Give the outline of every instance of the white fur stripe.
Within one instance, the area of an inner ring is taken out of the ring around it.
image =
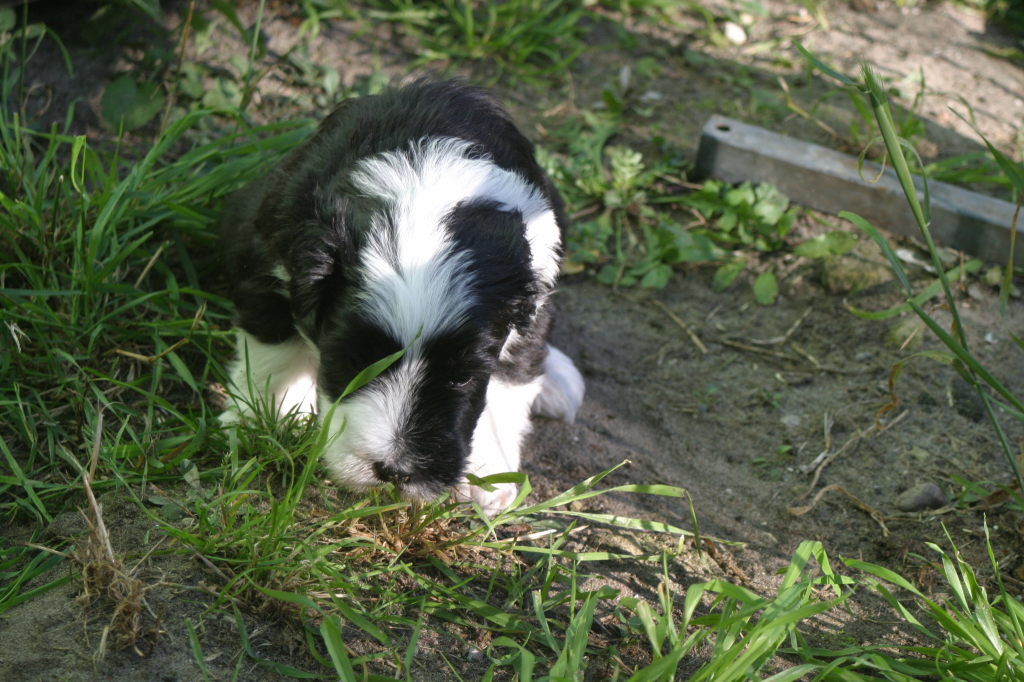
[[[392,372],[378,378],[336,405],[324,395],[320,400],[320,414],[323,421],[331,414],[329,432],[336,435],[324,451],[323,460],[336,479],[354,488],[371,487],[380,483],[372,469],[373,462],[382,461],[388,464],[399,464],[385,459],[389,453],[395,453],[395,443],[400,436],[412,410],[417,387],[423,378],[424,368],[422,359],[410,358],[394,368]]]
[[[368,288],[365,302],[370,313],[403,343],[409,344],[422,327],[423,337],[457,323],[472,304],[472,283],[465,271],[465,256],[453,253],[453,242],[443,226],[443,220],[461,201],[494,200],[502,210],[521,212],[524,220],[535,274],[550,286],[558,274],[557,252],[560,239],[554,213],[543,195],[518,174],[497,167],[490,158],[481,155],[472,143],[454,138],[425,138],[411,144],[407,149],[383,153],[361,161],[350,179],[355,187],[366,194],[384,199],[389,204],[390,226],[386,216],[377,216],[371,230],[374,236],[361,255]]]

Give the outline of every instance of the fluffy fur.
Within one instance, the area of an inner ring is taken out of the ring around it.
[[[357,490],[391,481],[410,499],[429,499],[450,488],[493,514],[513,501],[516,487],[505,483],[492,492],[467,484],[466,473],[482,476],[519,469],[519,450],[532,412],[571,421],[583,398],[583,380],[569,358],[546,344],[551,321],[549,298],[557,276],[565,218],[560,199],[535,160],[533,148],[501,108],[482,92],[458,83],[420,83],[343,103],[280,166],[231,200],[221,224],[237,313],[238,357],[230,371],[234,403],[224,417],[228,422],[247,416],[260,401],[271,400],[278,412],[316,409],[332,436],[323,459],[335,480]],[[403,348],[404,356],[374,380],[340,401],[341,394],[361,369]]]

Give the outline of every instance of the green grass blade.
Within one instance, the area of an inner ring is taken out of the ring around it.
[[[203,680],[208,680],[212,679],[203,653],[201,643],[193,625],[191,620],[185,619],[185,625],[193,658],[200,671]]]
[[[326,616],[321,623],[320,632],[326,648],[340,680],[354,680],[358,679],[353,668],[342,638],[340,623],[337,616]]]
[[[584,661],[595,609],[598,601],[598,596],[596,592],[588,593],[582,606],[576,613],[566,630],[565,643],[555,663],[549,673],[551,680],[576,680],[578,672],[582,670]]]
[[[1017,410],[1024,412],[1024,403],[1019,399],[983,366],[950,334],[929,316],[925,312],[919,305],[911,300],[911,306],[936,336],[973,372],[1001,396]]]

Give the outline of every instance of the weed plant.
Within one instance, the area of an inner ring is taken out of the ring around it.
[[[678,151],[665,141],[656,138],[654,160],[648,162],[641,150],[613,142],[622,130],[621,115],[585,112],[581,119],[572,120],[554,133],[553,138],[567,141],[561,151],[541,149],[540,160],[575,214],[567,241],[566,272],[575,273],[589,267],[596,269],[597,280],[610,286],[660,288],[668,284],[675,266],[686,263],[718,263],[712,284],[718,291],[727,288],[746,270],[753,258],[749,254],[769,254],[787,247],[785,239],[799,212],[778,189],[768,184],[731,186],[712,179],[688,193],[679,193],[686,186],[684,161]],[[778,293],[774,274],[765,270],[754,281],[753,294],[761,304],[773,303]]]
[[[642,153],[634,148],[610,143],[621,127],[617,117],[585,113],[582,120],[569,121],[555,136],[568,142],[562,153],[541,149],[540,160],[574,212],[575,217],[567,246],[567,269],[576,272],[588,265],[597,266],[597,279],[607,284],[661,288],[669,281],[673,264],[714,260],[722,253],[707,236],[687,230],[675,217],[654,207],[655,197],[684,181],[678,177],[683,169],[681,158],[666,145],[652,166],[648,166]]]

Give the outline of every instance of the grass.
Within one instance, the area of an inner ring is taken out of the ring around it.
[[[578,0],[563,2],[559,0],[520,0],[508,3],[471,3],[452,0],[431,0],[427,2],[408,0],[371,0],[359,3],[351,3],[338,0],[313,0],[306,5],[312,11],[306,21],[310,31],[318,32],[320,21],[334,17],[364,18],[389,23],[415,43],[415,65],[437,64],[442,65],[474,60],[487,66],[492,83],[500,78],[537,82],[563,71],[585,48],[580,20],[585,13],[585,3]]]
[[[4,386],[0,407],[14,434],[1,447],[14,476],[0,483],[5,500],[0,509],[9,520],[17,510],[49,521],[75,477],[67,468],[73,444],[96,424],[101,411],[120,442],[116,456],[131,473],[130,480],[146,480],[176,466],[206,440],[209,411],[205,398],[206,384],[217,379],[218,363],[210,362],[229,329],[225,301],[203,290],[189,250],[210,243],[211,203],[257,171],[259,155],[291,147],[309,128],[289,123],[260,129],[254,136],[229,136],[167,160],[166,155],[205,113],[197,112],[172,125],[142,158],[133,163],[97,154],[83,138],[28,129],[16,112],[3,111],[3,161],[12,192],[3,196],[4,250],[11,259],[3,266],[5,327],[14,344],[3,370],[14,381]]]
[[[622,465],[599,473],[546,500],[534,501],[526,475],[510,475],[523,490],[515,508],[492,520],[446,501],[414,508],[386,489],[361,497],[346,496],[321,480],[317,463],[325,435],[307,418],[260,419],[239,430],[220,430],[210,388],[222,379],[229,348],[230,310],[208,284],[217,267],[201,255],[211,248],[218,201],[310,132],[309,121],[253,126],[237,107],[205,108],[197,97],[150,140],[139,133],[99,142],[35,124],[21,105],[19,86],[34,41],[48,39],[44,27],[17,29],[11,12],[0,11],[0,169],[0,299],[4,345],[0,354],[0,450],[0,518],[28,529],[24,540],[0,545],[0,614],[11,611],[75,579],[87,595],[110,597],[110,645],[138,639],[149,588],[103,532],[103,499],[129,499],[172,540],[162,551],[195,558],[216,577],[204,613],[184,625],[196,668],[205,679],[215,677],[203,627],[216,614],[231,618],[239,637],[235,674],[249,664],[282,678],[416,680],[423,673],[422,650],[454,680],[468,667],[458,657],[468,641],[478,655],[469,669],[484,679],[575,680],[583,676],[639,681],[772,679],[911,680],[953,670],[958,679],[1014,679],[1021,676],[1022,604],[1005,588],[989,541],[996,586],[994,598],[957,551],[933,547],[948,599],[935,598],[889,568],[847,558],[837,571],[821,542],[800,543],[768,595],[719,577],[679,585],[677,564],[716,550],[723,542],[655,520],[612,516],[599,511],[602,495],[666,497],[693,510],[685,491],[668,485],[613,484]],[[771,252],[783,246],[790,207],[768,189],[711,187],[687,196],[680,155],[666,143],[646,153],[617,140],[623,108],[610,107],[555,135],[545,161],[579,218],[569,260],[618,285],[660,286],[680,262],[723,262],[726,252]],[[463,3],[367,3],[381,18],[398,23],[434,57],[472,60],[496,52],[498,72],[549,76],[575,58],[587,4],[560,6],[521,0],[475,11]],[[876,643],[830,648],[808,638],[818,619],[867,589],[878,593],[923,643],[903,649]],[[980,391],[998,433],[997,403],[1006,415],[1024,414],[1017,398],[969,354],[958,324],[951,334],[925,313],[908,287],[908,303],[950,349],[951,358]],[[270,613],[296,630],[301,655],[277,656],[258,646],[249,619]],[[43,538],[43,529],[82,503],[87,489],[89,540],[73,549]],[[650,579],[648,593],[623,594],[604,566]],[[645,550],[631,553],[592,546],[602,531],[633,538]],[[344,11],[343,3],[307,2],[308,30]],[[868,75],[862,88],[886,133],[885,100]],[[834,236],[802,247],[808,257],[848,247]],[[1020,194],[1016,167],[993,150],[993,165]],[[678,216],[683,205],[703,216],[702,227],[691,230]],[[653,11],[659,3],[620,3],[619,11]],[[505,29],[513,23],[523,28],[513,42]],[[892,159],[903,154],[890,131]],[[939,280],[954,316],[948,281]],[[927,239],[926,203],[918,214]],[[256,85],[241,75],[240,94]],[[549,45],[553,29],[566,41]]]

